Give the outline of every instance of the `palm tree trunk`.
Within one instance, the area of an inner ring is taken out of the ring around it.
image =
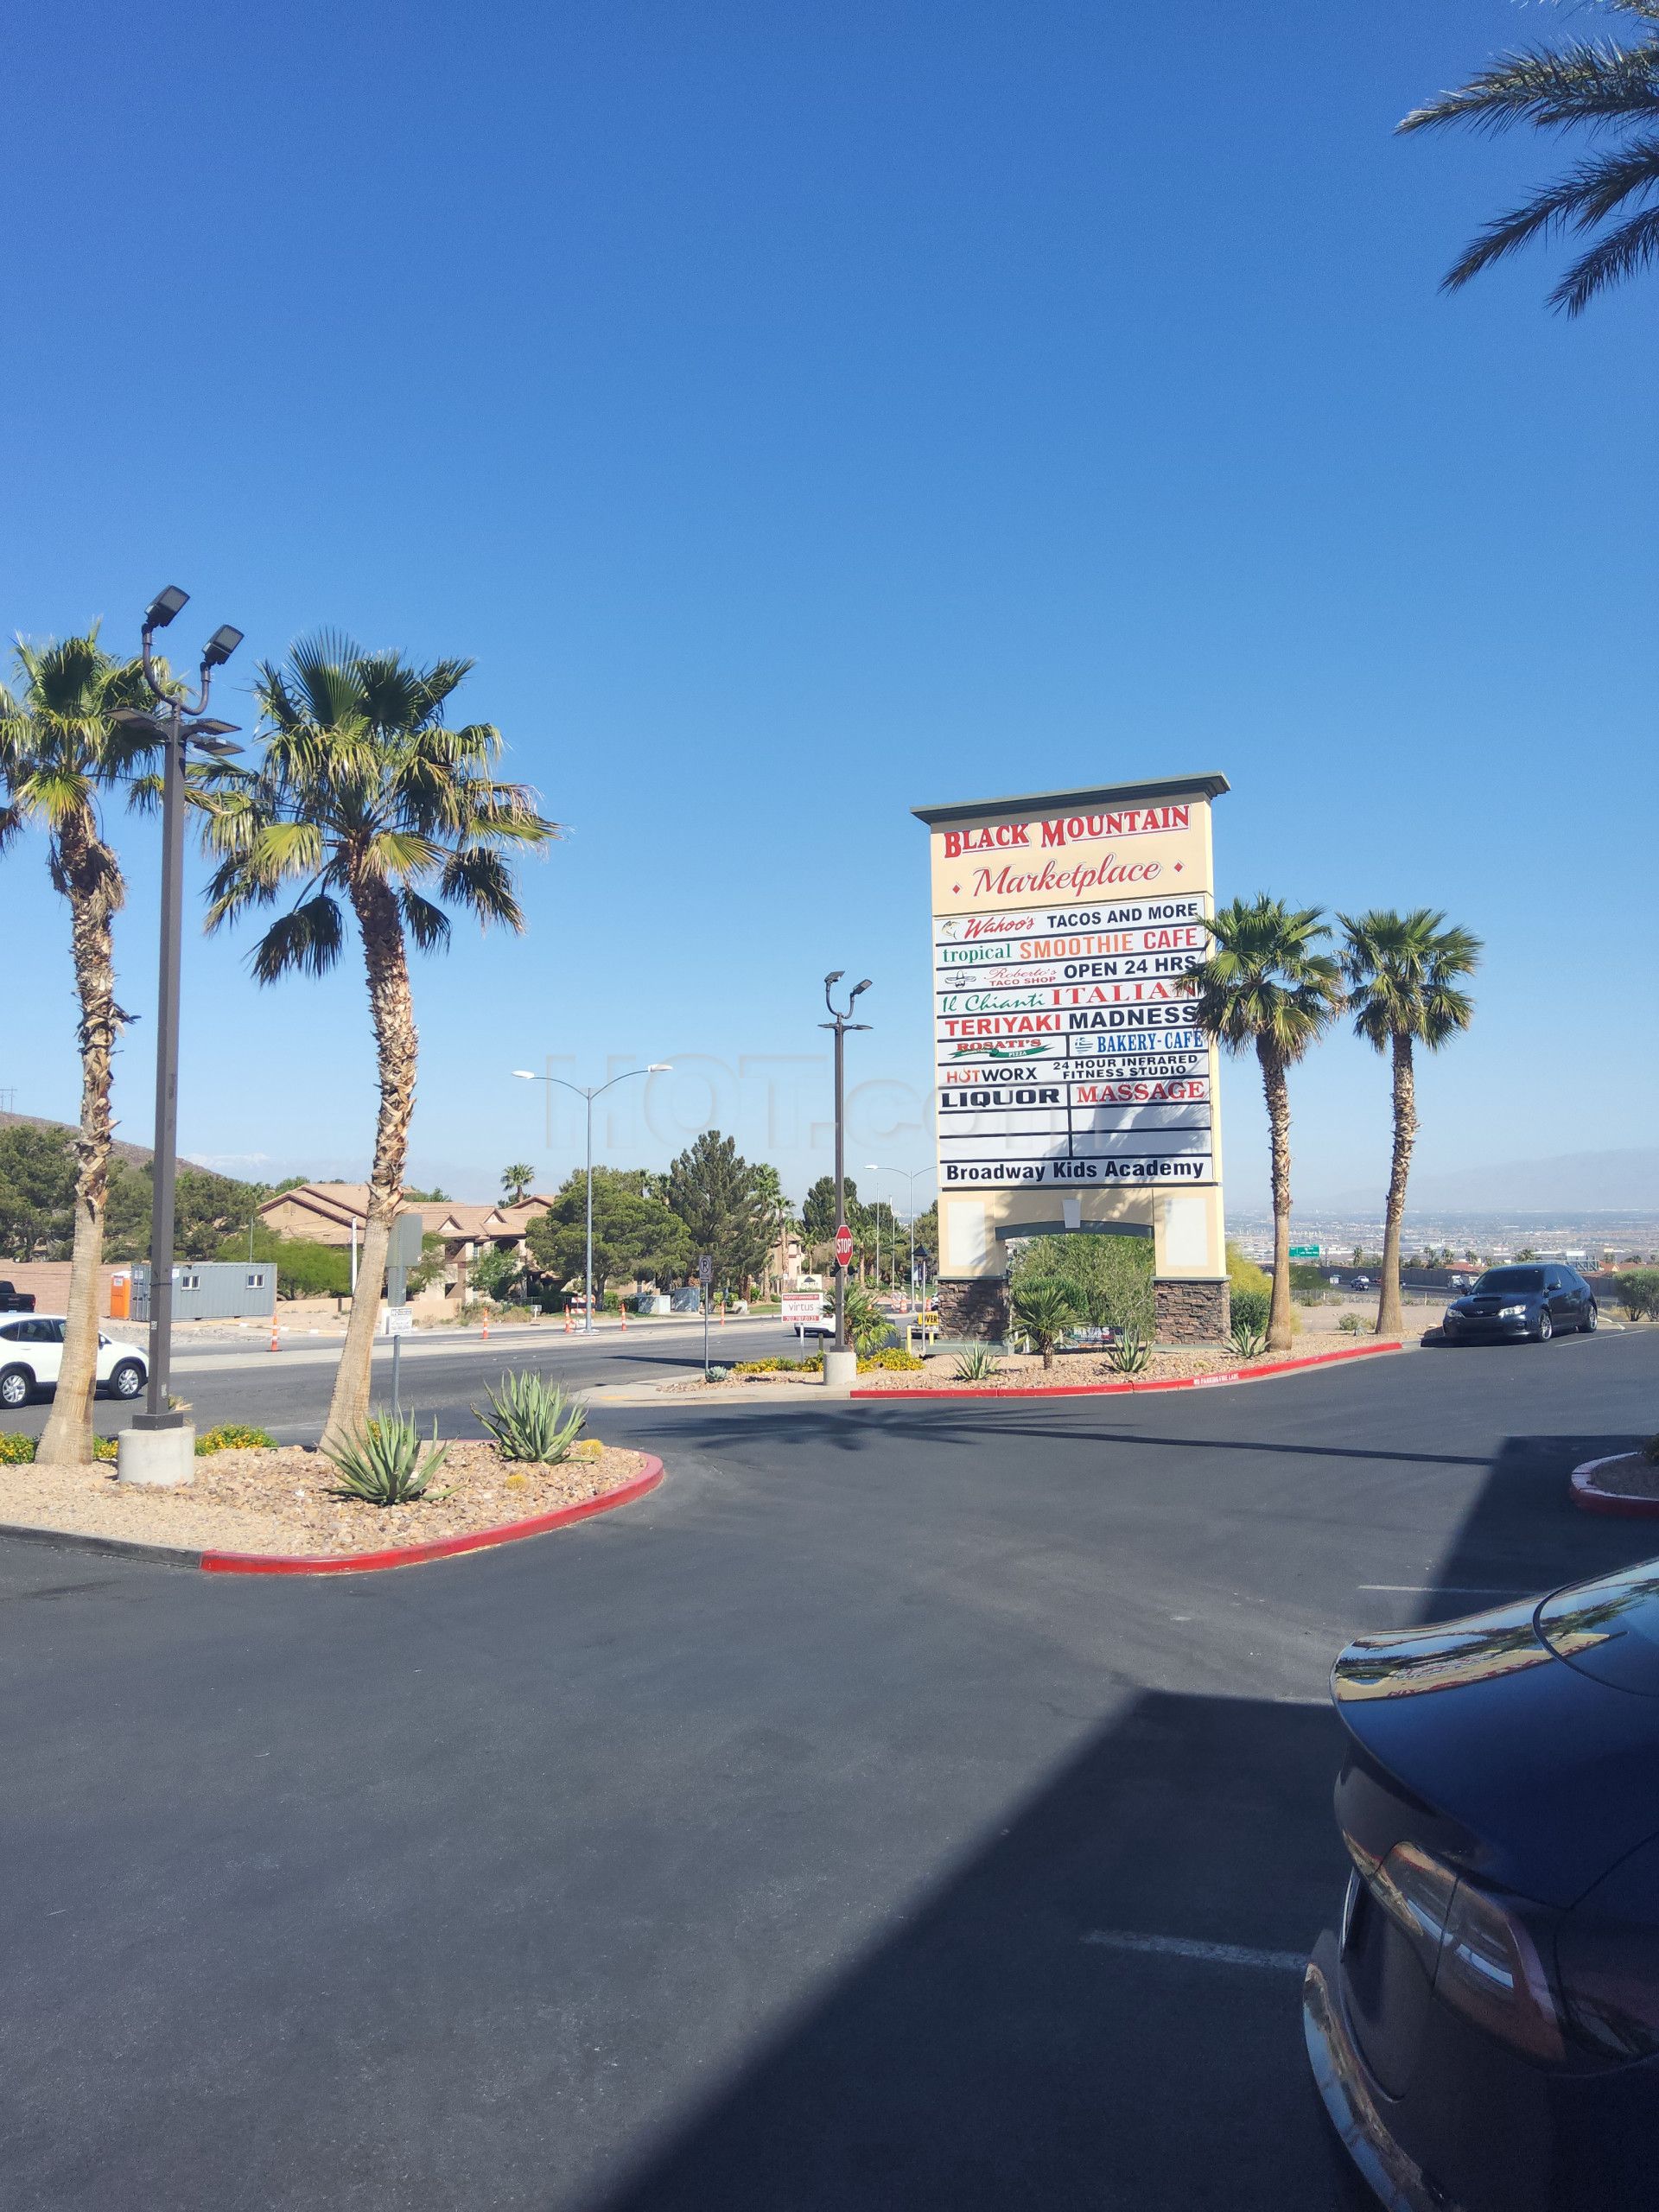
[[[1403,1311],[1400,1281],[1402,1229],[1410,1161],[1418,1124],[1414,1103],[1414,1071],[1412,1039],[1408,1033],[1395,1031],[1392,1037],[1393,1144],[1390,1179],[1387,1198],[1380,1297],[1376,1328],[1378,1337],[1398,1338],[1403,1333]]]
[[[112,1053],[125,1018],[115,1002],[111,918],[124,902],[122,880],[115,857],[83,817],[71,814],[58,830],[52,864],[54,878],[71,905],[73,962],[80,1011],[79,1041],[82,1061],[82,1094],[78,1138],[74,1222],[64,1345],[54,1403],[35,1455],[38,1464],[67,1465],[92,1460],[102,1262],[111,1128],[111,1090]]]
[[[1268,1340],[1269,1350],[1290,1350],[1294,1338],[1289,1276],[1290,1192],[1290,1118],[1287,1081],[1283,1064],[1259,1045],[1258,1056],[1262,1068],[1270,1136],[1272,1204],[1274,1213],[1274,1263]]]
[[[377,1047],[380,1103],[358,1283],[322,1441],[327,1447],[360,1430],[370,1416],[372,1353],[378,1324],[380,1287],[404,1177],[408,1137],[414,1102],[418,1046],[400,916],[391,893],[381,879],[372,878],[354,882],[351,895],[363,939],[371,1007]]]

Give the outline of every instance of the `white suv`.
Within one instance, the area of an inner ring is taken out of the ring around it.
[[[38,1388],[55,1389],[60,1369],[66,1323],[65,1318],[30,1313],[0,1324],[0,1409],[14,1410],[25,1405]],[[135,1399],[145,1386],[148,1373],[146,1357],[137,1347],[99,1335],[96,1374],[98,1388],[123,1401]]]

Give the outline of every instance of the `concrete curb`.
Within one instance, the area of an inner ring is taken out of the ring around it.
[[[661,1485],[665,1472],[660,1458],[642,1453],[645,1464],[638,1476],[601,1496],[525,1519],[459,1536],[366,1554],[289,1555],[187,1549],[18,1524],[0,1524],[0,1537],[219,1574],[255,1575],[313,1575],[384,1571],[425,1563],[541,1535],[635,1502]]]
[[[959,1389],[854,1389],[849,1395],[853,1399],[865,1402],[1047,1398],[1165,1392],[1256,1382],[1292,1372],[1403,1351],[1403,1342],[1389,1341],[1320,1353],[1255,1369],[1227,1370],[1197,1376],[1093,1384],[1038,1386],[965,1386]]]
[[[1594,1479],[1596,1471],[1634,1455],[1627,1452],[1584,1462],[1572,1471],[1570,1491],[1573,1503],[1582,1510],[1597,1515],[1644,1519],[1659,1519],[1659,1497],[1630,1497],[1602,1488]]]

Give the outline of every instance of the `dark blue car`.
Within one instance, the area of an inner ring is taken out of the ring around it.
[[[1483,1273],[1470,1293],[1450,1304],[1442,1319],[1443,1334],[1448,1342],[1531,1339],[1541,1343],[1565,1331],[1594,1332],[1598,1325],[1598,1305],[1590,1286],[1573,1268],[1563,1263],[1550,1262],[1493,1268]]]

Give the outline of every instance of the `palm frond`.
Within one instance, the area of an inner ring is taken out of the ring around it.
[[[250,955],[251,969],[258,982],[269,984],[291,970],[320,976],[332,969],[341,950],[344,935],[341,912],[333,898],[321,893],[280,918],[266,931]]]
[[[1580,164],[1518,207],[1489,222],[1443,278],[1442,290],[1457,291],[1479,274],[1533,239],[1592,226],[1632,194],[1647,193],[1659,184],[1659,141],[1646,138],[1627,150]]]
[[[1447,92],[1406,116],[1395,128],[1403,135],[1460,123],[1495,134],[1523,122],[1542,129],[1611,122],[1659,111],[1659,44],[1649,42],[1624,48],[1605,42],[1573,41],[1554,49],[1522,49],[1504,54],[1458,90]],[[1645,7],[1630,12],[1649,14]]]
[[[1549,304],[1571,317],[1578,315],[1599,292],[1649,266],[1659,253],[1659,210],[1649,209],[1631,218],[1588,249],[1549,295]]]
[[[446,948],[452,932],[449,919],[440,906],[423,897],[405,885],[398,890],[398,902],[408,932],[419,950],[428,952]]]
[[[496,922],[522,933],[524,919],[513,892],[512,871],[499,854],[488,848],[474,846],[453,854],[445,864],[441,879],[441,894],[447,899],[471,908],[483,926]]]

